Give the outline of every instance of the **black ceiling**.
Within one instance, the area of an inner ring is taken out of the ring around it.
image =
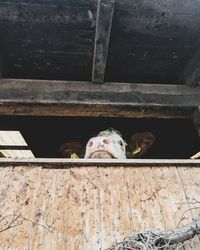
[[[0,49],[1,71],[3,77],[10,78],[55,79],[82,81],[92,81],[96,27],[97,0],[1,0],[0,5]],[[198,52],[200,37],[200,1],[196,0],[139,0],[116,0],[114,4],[114,10],[112,18],[104,80],[113,82],[154,83],[184,84],[184,73],[190,63]]]

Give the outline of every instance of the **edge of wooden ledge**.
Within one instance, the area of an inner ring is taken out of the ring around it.
[[[11,167],[24,166],[36,166],[44,168],[61,168],[78,167],[95,166],[102,167],[119,166],[134,167],[145,166],[150,167],[148,166],[155,167],[164,166],[168,167],[173,166],[189,166],[187,167],[196,166],[200,166],[200,159],[128,159],[124,160],[114,159],[77,159],[55,158],[33,158],[35,159],[25,158],[20,159],[18,158],[0,158],[0,167],[6,167],[13,166]]]

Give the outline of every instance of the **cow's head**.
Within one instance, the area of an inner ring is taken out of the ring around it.
[[[60,150],[64,157],[70,157],[76,153],[80,157],[95,159],[93,158],[109,159],[107,158],[116,159],[122,159],[139,157],[145,153],[148,148],[152,145],[155,139],[154,135],[152,133],[148,132],[137,133],[131,136],[127,145],[121,134],[117,130],[113,129],[107,129],[109,130],[102,131],[96,136],[89,139],[84,150],[82,145],[78,142],[72,142],[66,143],[61,146]]]
[[[96,137],[92,137],[88,142],[86,146],[86,149],[84,158],[104,158],[104,159],[108,158],[112,158],[125,159],[126,157],[126,143],[122,138],[121,134],[117,131],[113,129],[109,129],[99,133]]]

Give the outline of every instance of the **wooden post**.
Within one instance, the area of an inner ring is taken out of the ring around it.
[[[103,83],[104,81],[105,72],[107,57],[109,44],[111,28],[112,24],[112,19],[114,10],[114,6],[115,0],[98,0],[97,6],[96,27],[95,37],[94,52],[93,60],[92,77],[92,82],[95,83]]]

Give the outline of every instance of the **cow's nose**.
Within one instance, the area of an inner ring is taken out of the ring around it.
[[[98,146],[101,147],[105,145],[106,144],[107,146],[110,142],[111,141],[107,138],[99,138],[98,142]]]
[[[110,142],[109,138],[95,137],[97,138],[94,138],[88,142],[88,146],[91,147],[96,147],[100,148],[98,147],[104,147],[102,146],[110,144],[111,140]]]
[[[111,141],[107,138],[104,138],[103,141],[104,144],[109,144],[110,142]]]

